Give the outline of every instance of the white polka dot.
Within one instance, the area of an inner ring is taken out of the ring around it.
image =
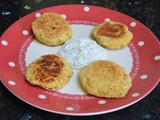
[[[111,21],[110,18],[106,18],[105,21]]]
[[[41,16],[41,14],[40,13],[36,13],[35,15],[37,18]]]
[[[139,46],[143,46],[145,44],[143,43],[145,42],[142,41],[138,42],[138,44]]]
[[[9,66],[14,67],[15,65],[15,63],[13,62],[9,62]]]
[[[100,104],[106,104],[106,101],[105,100],[101,100],[97,102]]]
[[[131,22],[130,25],[131,27],[135,27],[136,26],[136,22]]]
[[[17,84],[13,81],[11,80],[7,82],[11,85],[14,85]]]
[[[74,109],[73,107],[66,107],[66,110],[71,111],[75,110]]]
[[[84,6],[84,11],[87,12],[91,9],[87,6],[85,8]]]
[[[27,30],[23,30],[22,33],[24,35],[28,35],[28,31]]]
[[[149,76],[145,75],[142,75],[140,78],[144,80],[145,79]]]
[[[46,99],[46,96],[41,94],[37,96],[41,99]]]
[[[137,97],[141,94],[137,93],[134,93],[133,92],[132,97]]]
[[[158,55],[154,57],[154,60],[160,60],[160,55]]]
[[[66,15],[64,14],[61,15],[61,16],[66,19]]]
[[[2,40],[1,42],[3,46],[4,44],[4,46],[8,45],[8,42],[6,40]]]

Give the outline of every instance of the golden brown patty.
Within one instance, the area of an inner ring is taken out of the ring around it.
[[[127,46],[130,41],[132,40],[133,36],[131,32],[129,31],[127,26],[121,23],[117,22],[109,21],[110,22],[106,21],[108,22],[104,22],[100,24],[94,28],[93,28],[91,33],[93,38],[101,45],[107,47],[111,49],[116,49],[121,48]]]
[[[68,82],[70,78],[73,73],[72,69],[71,68],[66,61],[66,60],[57,55],[53,54],[47,54],[49,55],[44,55],[37,59],[31,63],[29,65],[26,70],[25,75],[25,76],[27,80],[30,84],[38,86],[44,88],[46,90],[54,91],[59,89],[65,86],[67,82]]]
[[[47,45],[60,45],[62,44],[68,39],[72,36],[72,30],[68,23],[61,15],[54,13],[47,13],[49,12],[45,13],[34,21],[32,24],[32,28],[33,32],[37,39],[38,40],[43,43]]]
[[[125,97],[125,96],[132,85],[131,77],[127,74],[124,68],[114,62],[106,60],[99,60],[94,62],[93,62],[81,68],[79,74],[79,80],[83,88],[86,92],[90,94],[98,97],[113,98],[120,98]]]

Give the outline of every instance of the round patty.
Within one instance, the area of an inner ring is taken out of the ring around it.
[[[114,62],[106,60],[99,60],[94,62],[93,62],[81,68],[79,74],[79,80],[83,88],[86,92],[90,94],[98,97],[113,98],[120,98],[125,97],[125,96],[132,85],[131,77],[127,74],[124,68]]]
[[[65,86],[69,80],[71,76],[73,73],[73,71],[69,65],[66,61],[66,60],[57,55],[53,54],[47,54],[49,55],[44,55],[37,59],[31,63],[29,65],[26,69],[25,76],[27,80],[30,84],[38,86],[46,90],[55,91]]]
[[[43,14],[32,23],[32,30],[33,32],[36,37],[36,39],[43,43],[47,45],[51,45],[55,46],[60,45],[62,44],[72,36],[72,30],[67,21],[60,15],[56,13],[49,13],[47,12]]]
[[[132,40],[133,36],[133,34],[129,31],[127,26],[121,23],[117,22],[109,21],[110,22],[106,21],[108,22],[104,22],[100,24],[94,28],[92,29],[91,34],[94,39],[101,45],[111,49],[117,49],[122,48],[128,45],[128,43]]]

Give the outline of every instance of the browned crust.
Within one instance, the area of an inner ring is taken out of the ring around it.
[[[127,46],[132,39],[133,38],[133,34],[129,31],[127,26],[126,25],[119,22],[107,21],[108,22],[104,22],[100,24],[94,28],[92,29],[91,34],[92,36],[95,40],[99,44],[108,48],[113,49],[117,49],[122,48]]]
[[[44,55],[37,59],[31,63],[29,65],[26,69],[25,76],[28,82],[29,81],[32,85],[36,85],[41,87],[47,90],[49,90],[54,91],[59,89],[65,86],[65,85],[69,80],[71,76],[73,73],[73,71],[69,65],[66,61],[66,60],[57,55],[53,54],[47,54],[49,55]]]
[[[123,24],[119,23],[112,24],[111,22],[104,22],[106,23],[102,24],[102,26],[98,29],[97,34],[101,36],[113,38],[120,38],[124,37],[127,31],[127,29]]]

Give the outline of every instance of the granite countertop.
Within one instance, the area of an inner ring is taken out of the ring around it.
[[[104,7],[112,9],[126,14],[136,19],[142,23],[152,31],[156,37],[160,40],[160,0],[151,0],[153,1],[147,0],[106,0],[58,0],[60,1],[52,0],[30,0],[32,1],[26,0],[0,0],[0,35],[2,35],[5,30],[13,23],[17,20],[33,11],[43,8],[51,6],[59,5],[64,4],[84,4],[95,5]],[[0,81],[0,120],[52,120],[56,119],[61,120],[72,120],[76,119],[79,120],[95,120],[99,119],[104,120],[160,120],[160,82],[156,87],[151,93],[141,100],[133,105],[121,110],[106,114],[99,115],[93,116],[72,116],[62,115],[41,110],[30,105],[22,101],[11,93]]]

